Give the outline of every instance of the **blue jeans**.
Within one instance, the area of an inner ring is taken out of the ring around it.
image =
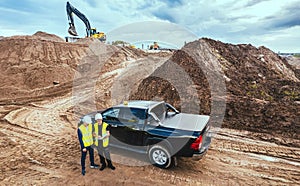
[[[94,149],[90,146],[85,148],[88,150],[85,152],[84,153],[81,149],[81,162],[82,170],[85,170],[85,161],[87,153],[88,151],[89,153],[90,165],[94,165],[95,164],[94,161]]]

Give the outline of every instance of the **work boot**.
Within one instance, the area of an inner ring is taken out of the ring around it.
[[[82,173],[83,177],[85,175],[86,171],[83,169],[81,173]]]
[[[115,168],[112,164],[111,160],[107,160],[108,162],[108,167],[112,169],[113,170],[115,170]]]
[[[99,170],[102,171],[106,168],[106,164],[102,164],[102,165]]]
[[[99,165],[95,164],[90,165],[90,168],[93,169],[98,169],[99,167]]]
[[[113,165],[109,165],[111,166],[107,166],[113,170],[115,170],[115,167]]]

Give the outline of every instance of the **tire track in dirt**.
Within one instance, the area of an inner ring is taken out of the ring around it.
[[[250,153],[268,156],[296,162],[298,162],[300,166],[300,150],[299,148],[287,147],[269,143],[254,143],[246,140],[242,141],[238,140],[234,140],[234,139],[238,139],[238,137],[234,137],[232,134],[229,140],[228,139],[224,140],[224,135],[226,138],[226,133],[225,135],[221,133],[221,134],[216,135],[216,139],[218,139],[212,146],[213,149],[221,151],[227,150],[240,151],[238,152]],[[248,138],[245,135],[244,138]]]
[[[54,137],[54,135],[45,133],[38,131],[30,129],[26,127],[21,126],[13,123],[10,123],[9,121],[5,121],[8,123],[6,124],[1,124],[0,126],[1,132],[8,134],[21,134],[26,137],[39,138],[49,138]],[[19,135],[14,135],[19,137],[21,136]]]

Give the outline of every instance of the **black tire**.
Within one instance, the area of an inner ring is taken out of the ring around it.
[[[175,163],[175,157],[173,157],[171,156],[169,151],[164,147],[159,145],[155,145],[151,147],[148,153],[149,159],[151,163],[152,164],[160,168],[167,169],[174,167]]]

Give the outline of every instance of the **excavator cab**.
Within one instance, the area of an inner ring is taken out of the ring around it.
[[[92,35],[97,34],[97,32],[96,28],[91,28],[90,33]]]

